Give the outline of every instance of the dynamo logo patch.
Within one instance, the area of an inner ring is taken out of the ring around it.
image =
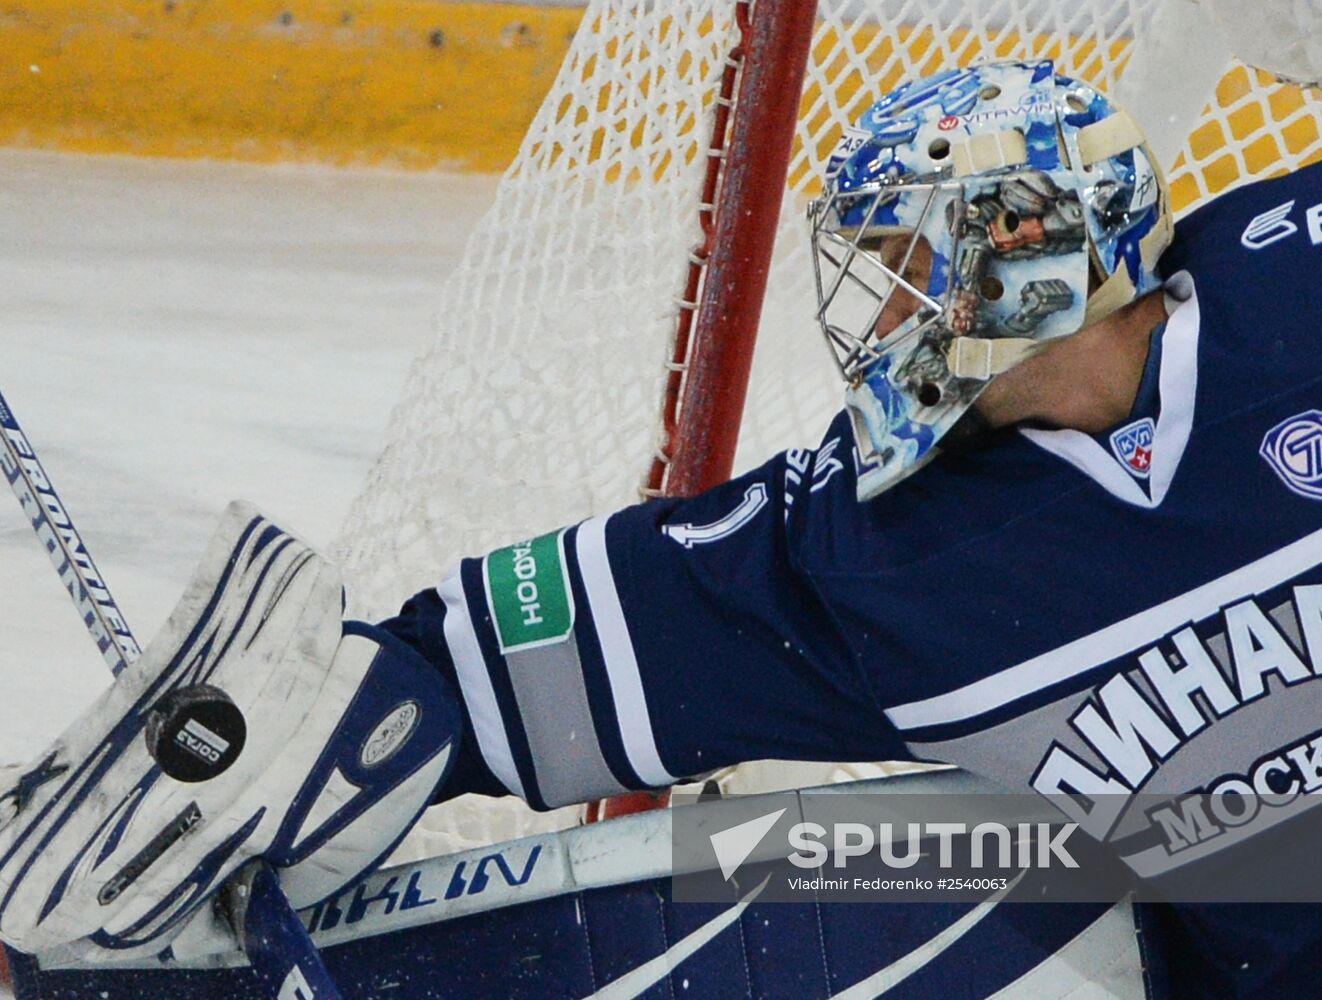
[[[1142,479],[1148,479],[1150,472],[1155,426],[1153,420],[1146,417],[1129,424],[1113,432],[1110,437],[1110,444],[1113,452],[1118,459],[1133,476]]]
[[[1268,431],[1260,445],[1260,453],[1277,475],[1291,491],[1311,499],[1322,499],[1322,411],[1310,410],[1289,418]]]

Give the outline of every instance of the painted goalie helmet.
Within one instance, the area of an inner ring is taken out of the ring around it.
[[[1172,234],[1165,183],[1135,121],[1088,84],[1055,74],[1052,61],[992,63],[904,84],[871,107],[843,137],[829,161],[824,192],[810,207],[819,320],[848,386],[846,397],[860,454],[859,499],[869,499],[921,466],[992,378],[1059,337],[1068,336],[1161,284],[1154,267]],[[899,289],[916,311],[888,330],[893,298]],[[919,255],[931,259],[930,275],[906,279]]]

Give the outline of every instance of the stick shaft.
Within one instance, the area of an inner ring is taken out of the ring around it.
[[[315,962],[304,961],[306,954],[302,942],[308,941],[308,934],[303,924],[286,899],[274,873],[267,864],[259,864],[240,870],[226,885],[231,921],[239,935],[250,963],[270,995],[295,1000],[340,1000],[338,989],[314,948],[310,945]],[[241,905],[235,906],[235,897],[241,897]]]
[[[141,655],[141,649],[52,484],[4,397],[0,394],[0,439],[4,443],[0,455],[0,468],[15,494],[40,543],[47,551],[61,581],[70,595],[91,636],[113,674],[117,675]]]

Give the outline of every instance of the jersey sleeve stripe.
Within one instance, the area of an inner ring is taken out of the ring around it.
[[[460,566],[456,566],[436,589],[446,608],[444,634],[460,683],[460,687],[483,758],[493,774],[515,795],[526,799],[523,783],[518,774],[509,740],[505,730],[496,696],[470,615],[461,580]]]
[[[1176,597],[1006,669],[949,692],[887,709],[886,716],[898,730],[907,731],[972,719],[1080,675],[1149,644],[1188,623],[1195,622],[1242,598],[1270,589],[1317,565],[1322,547],[1322,530],[1312,533],[1268,555]]]
[[[612,796],[629,790],[610,773],[590,711],[577,638],[573,633],[564,641],[506,654],[505,661],[534,766],[539,795],[552,808],[581,801]]]
[[[658,752],[634,647],[630,637],[608,557],[605,533],[607,518],[598,516],[581,524],[576,536],[576,554],[610,684],[612,699],[629,763],[641,779],[649,785],[664,786],[675,784],[677,780],[664,766]]]

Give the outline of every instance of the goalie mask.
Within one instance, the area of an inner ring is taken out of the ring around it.
[[[1161,284],[1154,267],[1172,232],[1164,181],[1135,121],[1088,84],[1056,75],[1051,60],[1027,63],[994,63],[905,84],[871,107],[841,141],[829,161],[824,192],[810,207],[819,322],[848,385],[846,397],[860,456],[858,499],[869,500],[921,466],[992,378],[1059,337],[1069,336]],[[897,294],[918,308],[891,329]],[[914,264],[930,257],[930,273],[914,276]]]

